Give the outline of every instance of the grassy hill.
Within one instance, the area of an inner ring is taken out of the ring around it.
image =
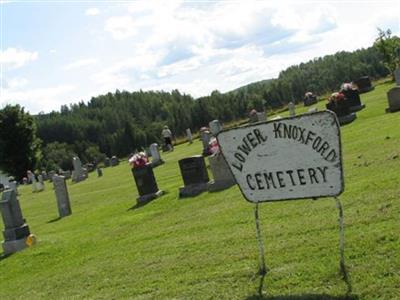
[[[183,184],[177,162],[180,158],[201,153],[201,143],[197,140],[193,145],[184,144],[177,146],[174,152],[163,155],[167,163],[155,169],[159,187],[166,191],[166,195],[142,207],[135,207],[137,192],[129,166],[125,161],[118,167],[105,169],[102,179],[91,173],[89,179],[78,184],[68,183],[73,215],[59,220],[54,193],[50,184],[40,194],[32,194],[30,186],[20,187],[20,200],[24,216],[39,242],[33,247],[0,260],[0,299],[60,299],[64,298],[121,299],[127,298],[144,299],[211,299],[243,299],[255,297],[259,283],[256,274],[258,267],[258,249],[255,233],[253,206],[244,200],[236,186],[218,193],[204,193],[197,197],[178,200],[178,188]],[[352,282],[354,299],[400,299],[400,293],[400,129],[400,113],[384,114],[387,105],[386,92],[392,85],[385,83],[361,97],[367,108],[359,113],[356,121],[342,128],[345,180],[345,191],[340,197],[344,206],[346,233],[346,256]],[[262,204],[260,208],[262,231],[265,243],[267,264],[270,270],[264,281],[267,299],[339,299],[344,295],[346,288],[339,275],[338,222],[334,199],[328,198],[315,201],[307,200]],[[304,107],[297,107],[297,112],[305,111]],[[320,102],[317,106],[321,109],[325,103]]]

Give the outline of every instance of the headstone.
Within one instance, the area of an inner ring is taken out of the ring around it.
[[[38,180],[36,183],[36,188],[38,192],[43,191],[44,189],[44,182],[42,176],[43,175],[39,175],[37,176]]]
[[[96,171],[97,169],[97,175],[98,177],[102,177],[103,175],[103,173],[102,168],[98,167],[97,167]]]
[[[64,176],[66,180],[67,179],[70,179],[71,177],[71,172],[72,171],[68,170],[65,171],[61,169],[60,168],[58,173],[60,176]],[[54,172],[53,176],[55,174]]]
[[[41,174],[44,181],[47,181],[49,179],[48,176],[47,172],[46,171],[42,171]]]
[[[112,156],[111,159],[111,166],[113,167],[119,165],[119,160],[116,156]]]
[[[207,190],[207,184],[209,179],[205,163],[204,157],[200,156],[193,156],[179,160],[179,165],[184,184],[184,186],[179,188],[179,197],[188,197],[195,196]]]
[[[104,161],[105,168],[106,167],[110,167],[111,164],[110,159],[109,157],[106,157]]]
[[[395,86],[387,92],[387,95],[389,107],[386,110],[386,112],[395,112],[400,110],[400,86]]]
[[[249,123],[254,123],[258,122],[258,120],[257,111],[254,109],[252,109],[249,114]]]
[[[69,215],[73,212],[71,212],[70,201],[65,178],[66,177],[62,176],[55,175],[53,178],[53,184],[56,197],[59,214],[61,218]]]
[[[28,180],[32,185],[32,192],[37,192],[37,181],[35,176],[32,172],[28,170],[27,173]]]
[[[294,117],[296,115],[295,110],[295,104],[293,102],[289,102],[288,105],[289,113],[290,117]]]
[[[221,190],[226,189],[236,184],[235,180],[231,172],[227,163],[221,153],[218,152],[209,157],[209,163],[211,171],[213,175],[213,179],[208,184],[208,191],[212,192]]]
[[[2,195],[2,198],[0,202],[0,208],[4,224],[4,229],[3,234],[4,238],[4,242],[2,243],[4,254],[7,255],[24,249],[30,245],[29,240],[33,239],[30,233],[29,226],[25,223],[16,193],[12,190],[5,190]]]
[[[209,143],[211,138],[211,134],[208,130],[204,130],[200,132],[200,138],[202,142],[203,147],[203,151],[202,154],[205,155],[205,156],[210,154],[209,151]]]
[[[222,123],[218,120],[214,120],[210,122],[209,123],[209,127],[212,135],[215,136],[221,131],[222,131],[223,127]]]
[[[95,167],[95,165],[91,163],[87,163],[84,167],[86,168],[88,172],[90,172],[94,171]]]
[[[331,111],[335,113],[338,119],[341,126],[344,125],[348,124],[354,121],[357,117],[355,113],[350,112],[350,108],[349,104],[350,104],[348,101],[344,100],[344,95],[340,93],[333,93],[329,101],[326,105],[326,108]]]
[[[55,174],[56,176],[56,172],[53,170],[51,171],[49,171],[48,176],[50,182],[52,182],[52,179]]]
[[[356,89],[346,89],[348,90],[343,90],[341,91],[345,97],[345,102],[346,100],[349,107],[349,111],[351,112],[354,112],[359,111],[365,108],[365,104],[362,104],[361,101],[359,94],[359,91]]]
[[[9,189],[13,190],[17,196],[19,194],[18,192],[17,183],[14,179],[13,181],[10,181],[8,185],[9,187]]]
[[[22,181],[24,185],[27,185],[28,183],[28,178],[27,177],[23,177]]]
[[[159,151],[158,144],[156,143],[154,143],[150,145],[150,150],[152,159],[151,164],[151,165],[154,169],[155,167],[160,165],[164,163],[164,162],[161,158]]]
[[[317,98],[316,94],[315,96],[312,92],[306,92],[303,100],[304,102],[304,106],[309,106],[317,103],[318,102]]]
[[[373,87],[369,77],[368,76],[364,76],[360,78],[354,81],[354,82],[357,86],[360,94],[368,92],[374,89],[374,87]]]
[[[187,128],[186,131],[187,138],[189,143],[191,144],[193,143],[193,139],[192,134],[190,128]]]
[[[400,86],[400,68],[398,68],[394,71],[395,81],[397,86]]]
[[[72,173],[72,181],[76,183],[80,182],[86,179],[87,177],[82,167],[81,161],[80,161],[79,157],[73,157],[73,167],[74,169]]]
[[[266,112],[257,112],[257,122],[262,122],[267,121],[267,119]]]
[[[161,196],[163,193],[163,191],[159,190],[158,187],[151,164],[147,164],[142,167],[136,167],[132,169],[132,171],[139,195],[137,199],[137,203],[141,203],[146,202]]]

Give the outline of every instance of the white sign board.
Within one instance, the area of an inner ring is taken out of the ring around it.
[[[258,202],[318,197],[337,196],[343,191],[344,187],[339,123],[334,113],[325,111],[283,119],[241,127],[221,132],[217,136],[221,151],[225,158],[245,198],[251,202]]]

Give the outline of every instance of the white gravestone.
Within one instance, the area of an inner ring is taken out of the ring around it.
[[[77,183],[78,182],[85,180],[87,176],[86,176],[84,171],[82,167],[81,161],[80,161],[79,157],[73,157],[73,167],[74,169],[72,173],[72,181]]]
[[[237,128],[221,132],[217,137],[222,152],[245,198],[251,202],[258,202],[305,198],[310,198],[330,196],[338,196],[344,189],[342,166],[342,161],[339,124],[335,114],[327,111],[310,114],[306,114],[296,117],[276,120],[261,124]]]
[[[186,133],[188,141],[190,144],[193,143],[193,139],[192,134],[190,128],[187,128],[186,131]]]
[[[35,175],[30,171],[28,171],[27,174],[28,178],[32,185],[32,192],[37,192],[37,181]]]
[[[161,158],[159,151],[158,144],[156,143],[154,143],[150,145],[150,151],[152,158],[151,164],[153,168],[160,165],[164,163],[164,162]]]
[[[43,191],[44,189],[44,183],[42,175],[38,175],[38,181],[36,183],[36,187],[37,191]]]
[[[293,117],[296,115],[295,110],[295,104],[293,102],[289,102],[288,104],[289,114],[292,118]]]

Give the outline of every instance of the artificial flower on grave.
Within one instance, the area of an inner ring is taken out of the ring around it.
[[[213,136],[210,140],[209,144],[208,149],[211,154],[219,153],[220,151],[219,145],[217,139],[214,137]]]
[[[128,161],[131,167],[134,168],[140,168],[145,166],[148,162],[149,161],[147,156],[145,152],[140,152],[135,154],[128,160]]]

